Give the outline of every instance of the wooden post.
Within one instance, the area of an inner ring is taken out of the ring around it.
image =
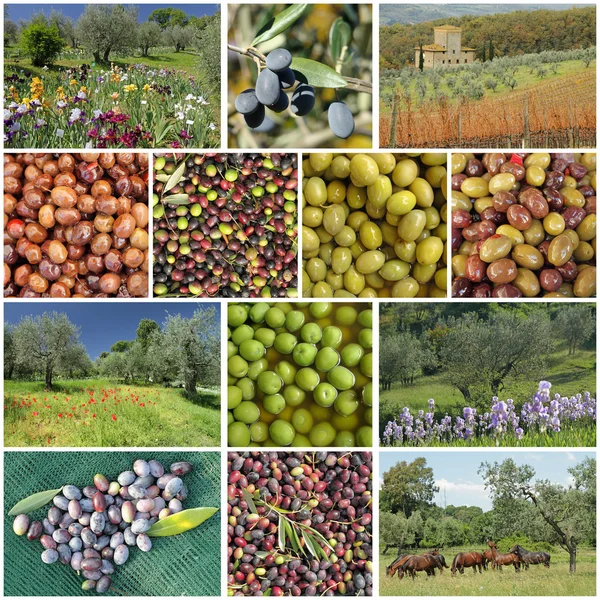
[[[524,110],[523,137],[523,148],[530,148],[529,129],[529,124],[528,103],[528,99],[526,95],[525,100]]]
[[[390,130],[389,138],[388,143],[388,147],[393,148],[397,147],[397,141],[396,132],[398,112],[398,106],[399,102],[398,98],[399,94],[398,90],[396,89],[394,94],[392,106],[392,112]]]

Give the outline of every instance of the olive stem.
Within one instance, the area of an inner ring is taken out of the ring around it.
[[[253,48],[244,49],[229,43],[227,46],[230,51],[252,58],[260,67],[265,65],[266,60],[265,56]],[[345,89],[371,94],[373,94],[372,83],[352,77],[347,77],[343,77],[347,84]]]

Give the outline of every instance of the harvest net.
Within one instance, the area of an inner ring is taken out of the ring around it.
[[[114,482],[120,472],[131,469],[136,458],[161,461],[167,471],[172,462],[187,461],[193,464],[194,470],[182,478],[189,490],[188,498],[184,502],[184,508],[207,507],[220,507],[220,460],[217,452],[117,452],[5,452],[4,481],[5,516],[4,521],[4,580],[6,596],[60,596],[99,595],[94,592],[83,592],[80,584],[85,580],[69,566],[58,562],[49,565],[42,563],[40,556],[43,548],[38,540],[30,541],[24,536],[16,536],[11,528],[14,517],[8,517],[8,511],[20,500],[36,492],[60,487],[65,484],[74,484],[81,488],[92,484],[94,474],[101,473]],[[130,549],[130,557],[125,565],[117,566],[112,577],[113,585],[107,594],[129,596],[215,596],[220,594],[220,511],[195,529],[173,537],[152,538],[153,548],[147,554],[134,547]],[[51,504],[29,514],[30,519],[43,521]]]

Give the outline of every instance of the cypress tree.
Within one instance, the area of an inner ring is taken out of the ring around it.
[[[422,71],[423,71],[424,67],[424,55],[423,50],[422,43],[420,43],[419,62],[419,70]]]
[[[492,61],[493,61],[494,57],[494,48],[492,39],[490,39],[489,44],[489,60]]]
[[[482,62],[485,63],[486,61],[486,48],[485,43],[482,48]]]

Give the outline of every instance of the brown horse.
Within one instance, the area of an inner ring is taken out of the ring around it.
[[[497,566],[500,571],[502,570],[502,566],[513,565],[516,572],[520,570],[520,560],[518,555],[514,552],[510,552],[505,554],[499,553],[496,545],[494,541],[489,540],[488,545],[490,548],[492,555],[492,567]]]
[[[452,576],[455,576],[457,571],[464,575],[464,568],[472,567],[475,574],[478,567],[480,575],[482,571],[482,566],[484,566],[484,558],[482,552],[473,552],[462,552],[457,554],[454,558],[451,568]]]
[[[400,566],[399,578],[403,578],[404,574],[407,573],[412,576],[413,581],[415,578],[417,571],[425,571],[428,576],[435,576],[435,568],[439,568],[441,574],[443,571],[443,565],[438,555],[428,554],[420,556],[412,556]]]
[[[402,578],[403,574],[399,569],[407,560],[416,555],[406,554],[400,554],[386,569],[386,576],[393,577],[397,570],[400,579]],[[424,553],[422,556],[429,554],[436,556],[440,556],[440,561],[443,567],[447,567],[445,560],[443,556],[439,554],[438,550],[434,549],[433,551]]]
[[[486,571],[489,563],[492,567],[492,570],[494,570],[495,566],[493,562],[493,557],[491,549],[487,548],[489,549],[486,550],[482,553],[484,557],[484,562],[483,566]]]

